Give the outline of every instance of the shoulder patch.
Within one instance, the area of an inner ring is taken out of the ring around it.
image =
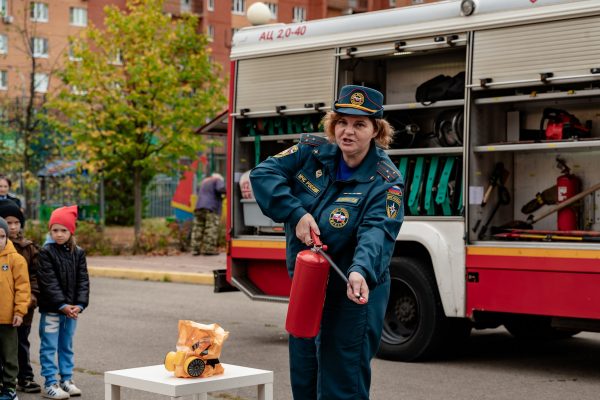
[[[377,165],[377,171],[386,181],[391,182],[397,180],[400,176],[400,174],[396,167],[390,164],[385,161],[379,161]]]
[[[280,158],[296,153],[298,150],[298,145],[293,145],[293,146],[288,148],[273,156],[275,158]]]
[[[328,143],[328,140],[324,137],[319,136],[311,134],[303,134],[300,140],[300,144],[305,144],[316,147],[324,144]]]

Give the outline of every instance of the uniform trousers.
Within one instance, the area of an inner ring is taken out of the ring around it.
[[[369,293],[369,301],[365,306],[351,302],[346,296],[345,292],[327,293],[319,335],[313,339],[306,339],[290,336],[289,341],[290,373],[294,400],[368,400],[371,378],[370,362],[376,353],[381,337],[384,318],[390,291],[390,282],[388,278]]]

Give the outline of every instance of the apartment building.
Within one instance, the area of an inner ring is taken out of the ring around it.
[[[87,0],[48,0],[42,1],[20,0],[0,0],[0,99],[20,97],[30,97],[32,78],[34,83],[34,94],[44,94],[58,85],[58,80],[52,77],[53,72],[60,68],[61,63],[68,62],[69,49],[68,40],[69,36],[75,36],[88,25]]]
[[[199,30],[208,35],[212,52],[212,59],[223,67],[222,76],[228,75],[230,45],[233,35],[237,30],[250,25],[246,15],[248,8],[260,0],[165,0],[164,11],[176,17],[187,12],[196,14],[199,18]],[[438,0],[266,0],[262,1],[271,9],[273,23],[278,22],[287,23],[326,18],[342,15],[432,2]],[[126,0],[89,0],[89,19],[96,26],[102,27],[104,16],[103,8],[110,3],[121,8],[125,8]]]

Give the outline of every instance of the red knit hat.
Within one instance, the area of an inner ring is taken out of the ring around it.
[[[78,215],[77,204],[72,206],[60,207],[52,212],[49,222],[49,228],[51,228],[53,224],[59,224],[65,226],[69,230],[71,234],[75,234],[76,223]]]

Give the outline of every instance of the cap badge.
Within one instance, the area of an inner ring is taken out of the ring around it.
[[[360,106],[364,104],[365,99],[363,94],[359,92],[355,92],[351,94],[350,100],[351,104]]]

